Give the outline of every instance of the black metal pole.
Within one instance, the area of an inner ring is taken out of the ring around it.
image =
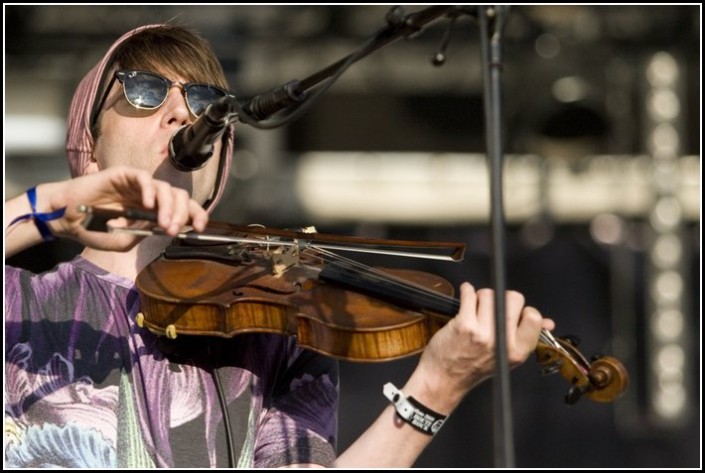
[[[502,58],[501,30],[506,19],[507,7],[499,6],[489,6],[479,8],[484,81],[484,103],[486,130],[487,157],[489,161],[490,181],[492,260],[492,276],[495,293],[496,339],[496,374],[493,380],[494,394],[494,420],[495,466],[501,468],[511,468],[515,466],[509,371],[506,337],[505,276],[505,222],[503,204],[503,187],[502,182],[503,166],[502,119],[501,74]]]

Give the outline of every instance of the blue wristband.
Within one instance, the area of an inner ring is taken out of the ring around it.
[[[26,191],[26,193],[32,212],[18,217],[11,222],[9,226],[24,220],[33,219],[38,230],[44,241],[52,241],[56,239],[49,228],[46,222],[61,218],[65,213],[66,208],[64,207],[53,212],[43,213],[38,213],[36,210],[36,204],[37,200],[36,193],[36,187],[32,187]]]

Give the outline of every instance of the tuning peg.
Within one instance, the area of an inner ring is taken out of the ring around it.
[[[561,337],[564,340],[570,343],[573,347],[578,347],[580,343],[580,339],[577,336],[573,335],[566,335]]]
[[[587,386],[581,387],[577,385],[573,385],[568,391],[565,397],[566,404],[571,405],[575,404],[580,398],[587,390]]]

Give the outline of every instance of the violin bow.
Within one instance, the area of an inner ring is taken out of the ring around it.
[[[172,238],[188,241],[247,244],[263,246],[273,246],[294,247],[300,250],[311,248],[395,256],[457,262],[463,260],[466,244],[458,242],[437,242],[375,239],[327,234],[312,232],[271,229],[254,226],[241,226],[218,222],[210,222],[207,227],[212,233],[180,232]],[[138,236],[167,235],[162,228],[154,227],[149,229],[111,226],[107,221],[120,218],[153,222],[157,221],[156,213],[146,210],[130,208],[120,210],[82,205],[78,205],[78,211],[86,215],[82,223],[86,230],[108,232],[123,232]],[[261,237],[237,236],[232,233],[257,235]]]

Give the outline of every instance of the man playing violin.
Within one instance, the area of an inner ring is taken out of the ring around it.
[[[460,286],[460,312],[431,338],[410,378],[400,390],[389,386],[390,404],[349,449],[336,454],[338,375],[336,360],[296,346],[295,340],[275,334],[243,334],[170,353],[153,333],[134,322],[140,307],[134,282],[139,272],[162,253],[175,235],[187,225],[197,232],[204,231],[210,212],[222,197],[232,156],[232,129],[216,144],[214,157],[200,169],[189,173],[175,169],[168,160],[168,145],[176,130],[195,121],[207,106],[229,93],[223,70],[207,42],[184,27],[151,24],[121,36],[77,87],[68,117],[67,154],[73,180],[41,184],[5,203],[5,258],[45,240],[66,237],[86,246],[81,254],[43,274],[5,266],[5,463],[11,467],[46,466],[75,467],[272,467],[310,465],[346,467],[410,467],[466,394],[495,371],[494,303],[491,289],[475,290],[468,282]],[[143,237],[86,230],[79,204],[118,208],[131,207],[153,210],[166,235]],[[541,329],[554,326],[535,309],[524,305],[523,295],[509,291],[506,297],[508,359],[512,367],[524,362],[535,349]]]

